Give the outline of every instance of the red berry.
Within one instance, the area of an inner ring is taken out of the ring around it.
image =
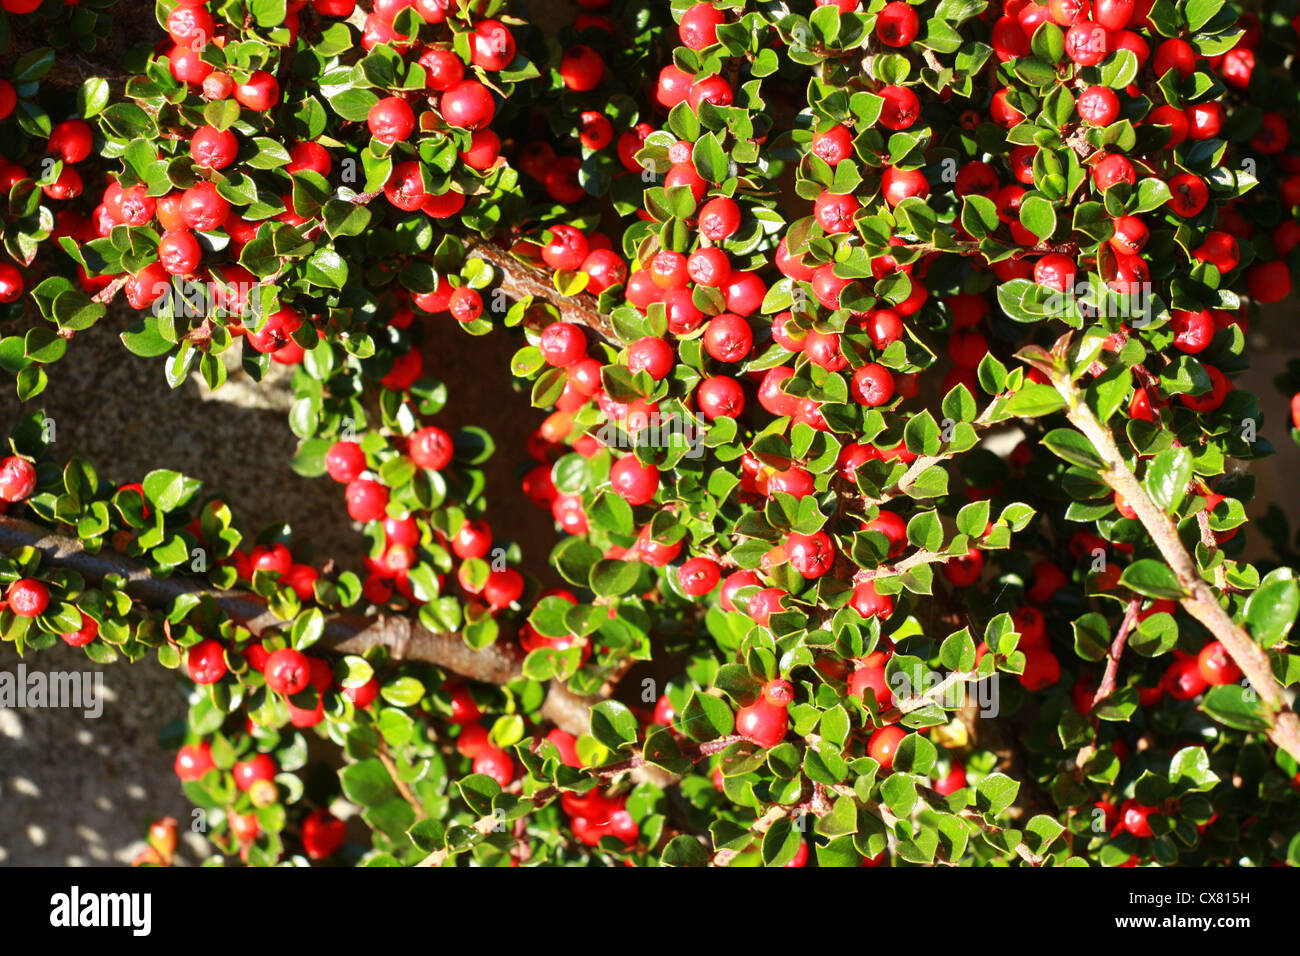
[[[853,135],[843,124],[837,124],[822,132],[813,135],[811,148],[812,153],[833,167],[853,155]],[[904,87],[891,87],[895,89],[910,94]]]
[[[300,829],[300,836],[305,853],[310,859],[321,860],[332,856],[342,845],[345,838],[346,824],[326,810],[318,808],[310,812],[304,820]]]
[[[366,522],[381,519],[385,515],[389,497],[388,488],[376,481],[358,478],[348,483],[345,492],[346,503],[349,516],[355,521]]]
[[[475,24],[474,29],[470,36],[472,64],[488,71],[499,71],[505,68],[514,60],[516,52],[516,42],[510,30],[500,21],[493,19],[484,19]]]
[[[443,93],[439,105],[439,109],[445,121],[451,126],[472,130],[479,130],[489,125],[495,114],[495,102],[490,91],[481,83],[475,80],[463,80],[452,85]]]
[[[204,741],[197,744],[188,744],[181,747],[177,754],[174,764],[174,773],[183,781],[196,781],[202,779],[208,771],[216,768],[211,755],[211,747],[208,742]]]
[[[1065,51],[1071,60],[1082,66],[1093,66],[1100,62],[1111,52],[1111,40],[1109,32],[1097,23],[1075,23],[1067,30],[1065,38]]]
[[[743,412],[745,401],[743,389],[735,379],[721,374],[703,380],[697,388],[696,397],[699,408],[711,421],[722,417],[737,418]]]
[[[678,581],[683,592],[692,597],[698,597],[708,594],[718,585],[720,578],[720,568],[716,561],[705,557],[695,557],[684,562],[678,571]]]
[[[1199,653],[1197,659],[1197,668],[1208,685],[1215,686],[1235,683],[1241,679],[1242,672],[1222,643],[1216,640],[1206,644]]]
[[[867,747],[867,755],[878,762],[882,771],[887,772],[891,771],[898,748],[903,739],[907,736],[907,731],[898,726],[890,725],[878,729],[871,735]]]
[[[1209,191],[1205,182],[1192,173],[1183,173],[1173,177],[1167,182],[1172,194],[1166,205],[1175,213],[1185,219],[1199,214],[1208,203]]]
[[[914,7],[900,0],[890,0],[877,15],[875,31],[881,42],[890,47],[903,47],[913,42],[918,34],[920,26],[919,17]]]
[[[270,654],[264,666],[264,674],[268,688],[276,693],[288,696],[299,693],[309,685],[311,672],[308,658],[298,650],[291,648],[282,648]]]
[[[725,22],[725,15],[710,3],[699,2],[686,9],[677,28],[682,44],[693,50],[702,50],[717,43],[717,27]]]
[[[809,535],[793,533],[786,537],[785,550],[790,563],[804,578],[818,578],[829,572],[835,560],[835,549],[831,538],[822,530]]]
[[[278,770],[276,762],[270,755],[258,753],[246,760],[236,762],[232,769],[235,784],[239,790],[247,792],[259,781],[272,781]]]
[[[406,100],[396,96],[388,96],[377,101],[370,109],[367,116],[367,126],[373,137],[383,144],[388,145],[407,139],[415,129],[416,122],[414,112]]]
[[[220,130],[206,124],[195,131],[191,139],[190,154],[196,165],[203,168],[222,169],[234,162],[238,151],[238,140],[231,130]]]
[[[780,743],[786,736],[789,721],[787,707],[771,703],[765,695],[759,697],[755,702],[738,709],[735,724],[736,732],[746,739],[762,748],[771,748]]]
[[[1160,811],[1157,807],[1142,805],[1135,799],[1128,799],[1123,802],[1120,809],[1120,826],[1132,836],[1142,838],[1149,838],[1155,836],[1148,819],[1153,815],[1158,815]]]
[[[187,654],[187,670],[191,679],[198,684],[204,685],[216,683],[222,679],[228,670],[223,645],[219,641],[209,638],[201,641],[190,648]]]
[[[37,482],[36,468],[27,459],[15,456],[9,456],[0,461],[0,501],[9,502],[19,502],[29,497],[34,490]]]
[[[610,483],[614,491],[634,506],[645,504],[652,500],[658,490],[660,478],[658,468],[652,464],[643,465],[632,455],[627,455],[615,462],[610,471]]]
[[[450,464],[454,456],[454,441],[449,433],[437,426],[425,426],[413,433],[408,444],[408,455],[418,467],[436,471],[444,469]]]
[[[560,76],[566,87],[572,90],[583,92],[595,89],[603,78],[605,70],[605,63],[599,54],[590,47],[580,44],[568,48],[563,54],[559,67]]]
[[[1103,127],[1111,124],[1117,119],[1120,111],[1119,99],[1112,89],[1102,86],[1092,86],[1084,91],[1079,97],[1076,103],[1076,108],[1079,115],[1088,125]]]
[[[895,389],[894,379],[889,370],[876,363],[869,363],[855,370],[850,385],[850,395],[859,403],[871,407],[887,404],[892,399]]]
[[[278,80],[272,73],[264,70],[257,70],[251,74],[247,81],[235,85],[233,94],[237,102],[248,109],[258,112],[263,112],[268,110],[279,102],[280,92]]]

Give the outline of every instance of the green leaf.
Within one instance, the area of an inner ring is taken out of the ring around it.
[[[1286,639],[1300,610],[1300,589],[1291,568],[1279,567],[1269,572],[1246,601],[1243,617],[1244,625],[1255,641],[1266,648],[1272,647]]]
[[[1085,436],[1071,428],[1062,428],[1050,431],[1041,439],[1041,443],[1062,459],[1077,466],[1099,471],[1105,467],[1105,462],[1096,451],[1092,444]]]
[[[370,758],[348,766],[340,773],[339,777],[344,795],[355,803],[367,807],[378,806],[398,796],[396,788],[391,778],[381,762],[375,758]]]
[[[1213,687],[1205,695],[1199,708],[1220,723],[1232,728],[1251,732],[1265,731],[1270,728],[1271,723],[1257,695],[1251,690],[1238,684],[1227,684]]]
[[[1188,484],[1192,477],[1193,459],[1191,451],[1184,447],[1171,447],[1155,457],[1148,466],[1142,482],[1143,486],[1154,502],[1169,514],[1175,511],[1185,496]]]
[[[660,858],[661,865],[673,867],[702,867],[707,866],[709,858],[708,852],[696,838],[682,834],[673,838],[666,846]]]
[[[976,805],[982,813],[992,816],[997,816],[1007,809],[1015,800],[1019,787],[1019,783],[1003,773],[993,773],[981,780],[976,787]]]
[[[1056,231],[1056,215],[1054,205],[1044,197],[1031,194],[1023,197],[1019,212],[1020,224],[1041,240],[1047,240]]]
[[[603,745],[613,751],[618,751],[622,746],[636,742],[638,727],[636,718],[627,706],[617,701],[605,700],[594,706],[591,710],[590,722],[592,736]]]
[[[1209,757],[1204,747],[1186,747],[1176,753],[1171,761],[1169,775],[1171,784],[1182,791],[1201,792],[1211,790],[1221,779],[1211,771]]]
[[[1182,599],[1186,594],[1171,568],[1163,562],[1153,559],[1141,559],[1126,567],[1120,577],[1120,584],[1139,594],[1154,598]]]
[[[1040,417],[1062,410],[1066,406],[1063,397],[1052,386],[1035,383],[1027,383],[1010,397],[1006,404],[1006,412],[1013,417],[1031,418]]]

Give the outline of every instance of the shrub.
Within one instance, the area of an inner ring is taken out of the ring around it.
[[[1291,5],[1172,0],[717,3],[586,1],[530,23],[524,4],[259,0],[157,7],[167,38],[150,50],[105,49],[134,26],[108,1],[24,12],[6,1],[11,68],[0,92],[5,264],[0,265],[0,360],[26,403],[46,388],[46,369],[113,308],[131,312],[122,345],[158,362],[174,388],[194,374],[220,388],[234,348],[249,379],[292,365],[294,469],[340,483],[339,500],[365,536],[364,574],[311,564],[283,525],[250,536],[225,498],[166,468],[111,479],[113,462],[55,461],[38,407],[23,414],[0,469],[0,634],[23,653],[66,641],[98,662],[154,660],[195,682],[175,769],[188,798],[207,811],[213,850],[263,866],[291,857],[372,864],[591,865],[1300,865],[1300,725],[1287,700],[1300,668],[1291,627],[1300,606],[1287,530],[1269,518],[1277,556],[1246,561],[1251,460],[1271,453],[1256,396],[1233,387],[1259,307],[1288,295],[1300,240]],[[553,514],[560,533],[548,563],[566,586],[549,589],[492,521],[481,471],[495,444],[483,428],[443,429],[447,389],[425,372],[423,355],[491,333],[520,341],[509,371],[547,416],[529,444],[523,493]],[[140,863],[170,862],[176,830],[162,822]],[[311,736],[335,744],[334,773],[307,772]],[[94,71],[65,71],[63,43],[76,43]],[[368,825],[344,832],[339,797]]]

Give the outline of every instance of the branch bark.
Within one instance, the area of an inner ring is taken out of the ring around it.
[[[598,308],[596,297],[586,292],[566,297],[556,290],[548,271],[522,262],[500,245],[486,240],[468,240],[466,255],[484,260],[498,271],[500,288],[514,298],[532,297],[550,302],[559,309],[562,320],[589,328],[613,344],[622,347],[623,343],[615,331],[611,322]]]
[[[1199,571],[1193,558],[1183,546],[1176,527],[1169,515],[1152,500],[1128,466],[1109,428],[1102,425],[1067,378],[1057,374],[1052,376],[1053,384],[1065,400],[1067,418],[1090,442],[1104,463],[1101,477],[1130,504],[1185,592],[1180,601],[1184,609],[1220,641],[1253,687],[1270,716],[1272,725],[1268,732],[1269,740],[1300,761],[1300,718],[1288,707],[1286,694],[1274,675],[1268,654],[1223,608]]]
[[[124,581],[123,588],[132,598],[153,609],[167,609],[183,594],[210,598],[219,610],[257,636],[288,624],[272,613],[260,597],[246,592],[216,590],[197,578],[181,575],[156,577],[143,563],[112,551],[89,552],[80,540],[53,532],[26,520],[0,514],[0,551],[29,546],[40,552],[46,564],[74,572],[96,584],[115,574]],[[319,648],[336,654],[361,654],[377,645],[387,648],[392,659],[432,663],[465,678],[487,683],[505,684],[522,676],[522,656],[511,646],[495,644],[478,651],[467,646],[458,632],[434,633],[405,615],[381,614],[376,616],[338,615],[328,618]],[[566,731],[578,735],[588,731],[591,700],[572,693],[557,682],[552,682],[540,714]]]

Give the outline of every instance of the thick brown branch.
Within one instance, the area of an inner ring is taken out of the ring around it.
[[[181,575],[156,577],[143,563],[112,551],[90,552],[79,539],[51,532],[34,523],[0,514],[0,550],[7,551],[29,546],[40,552],[46,564],[76,573],[89,581],[98,582],[115,575],[122,579],[127,594],[149,608],[165,611],[183,594],[210,598],[220,611],[256,635],[288,625],[269,610],[262,599],[246,592],[215,590],[198,578]],[[376,646],[384,646],[394,660],[412,660],[431,663],[468,679],[502,685],[522,676],[521,657],[512,646],[495,644],[478,651],[467,646],[459,633],[433,633],[406,616],[381,614],[377,616],[339,615],[328,618],[319,648],[341,654],[360,654]],[[570,733],[587,733],[590,702],[554,682],[541,709],[542,715]]]
[[[607,316],[600,312],[594,296],[585,292],[569,296],[563,295],[557,291],[547,271],[521,261],[504,248],[490,241],[476,240],[467,243],[467,255],[483,259],[498,271],[500,287],[510,296],[518,299],[531,296],[552,303],[559,309],[562,320],[592,329],[611,343],[617,345],[623,345]]]

